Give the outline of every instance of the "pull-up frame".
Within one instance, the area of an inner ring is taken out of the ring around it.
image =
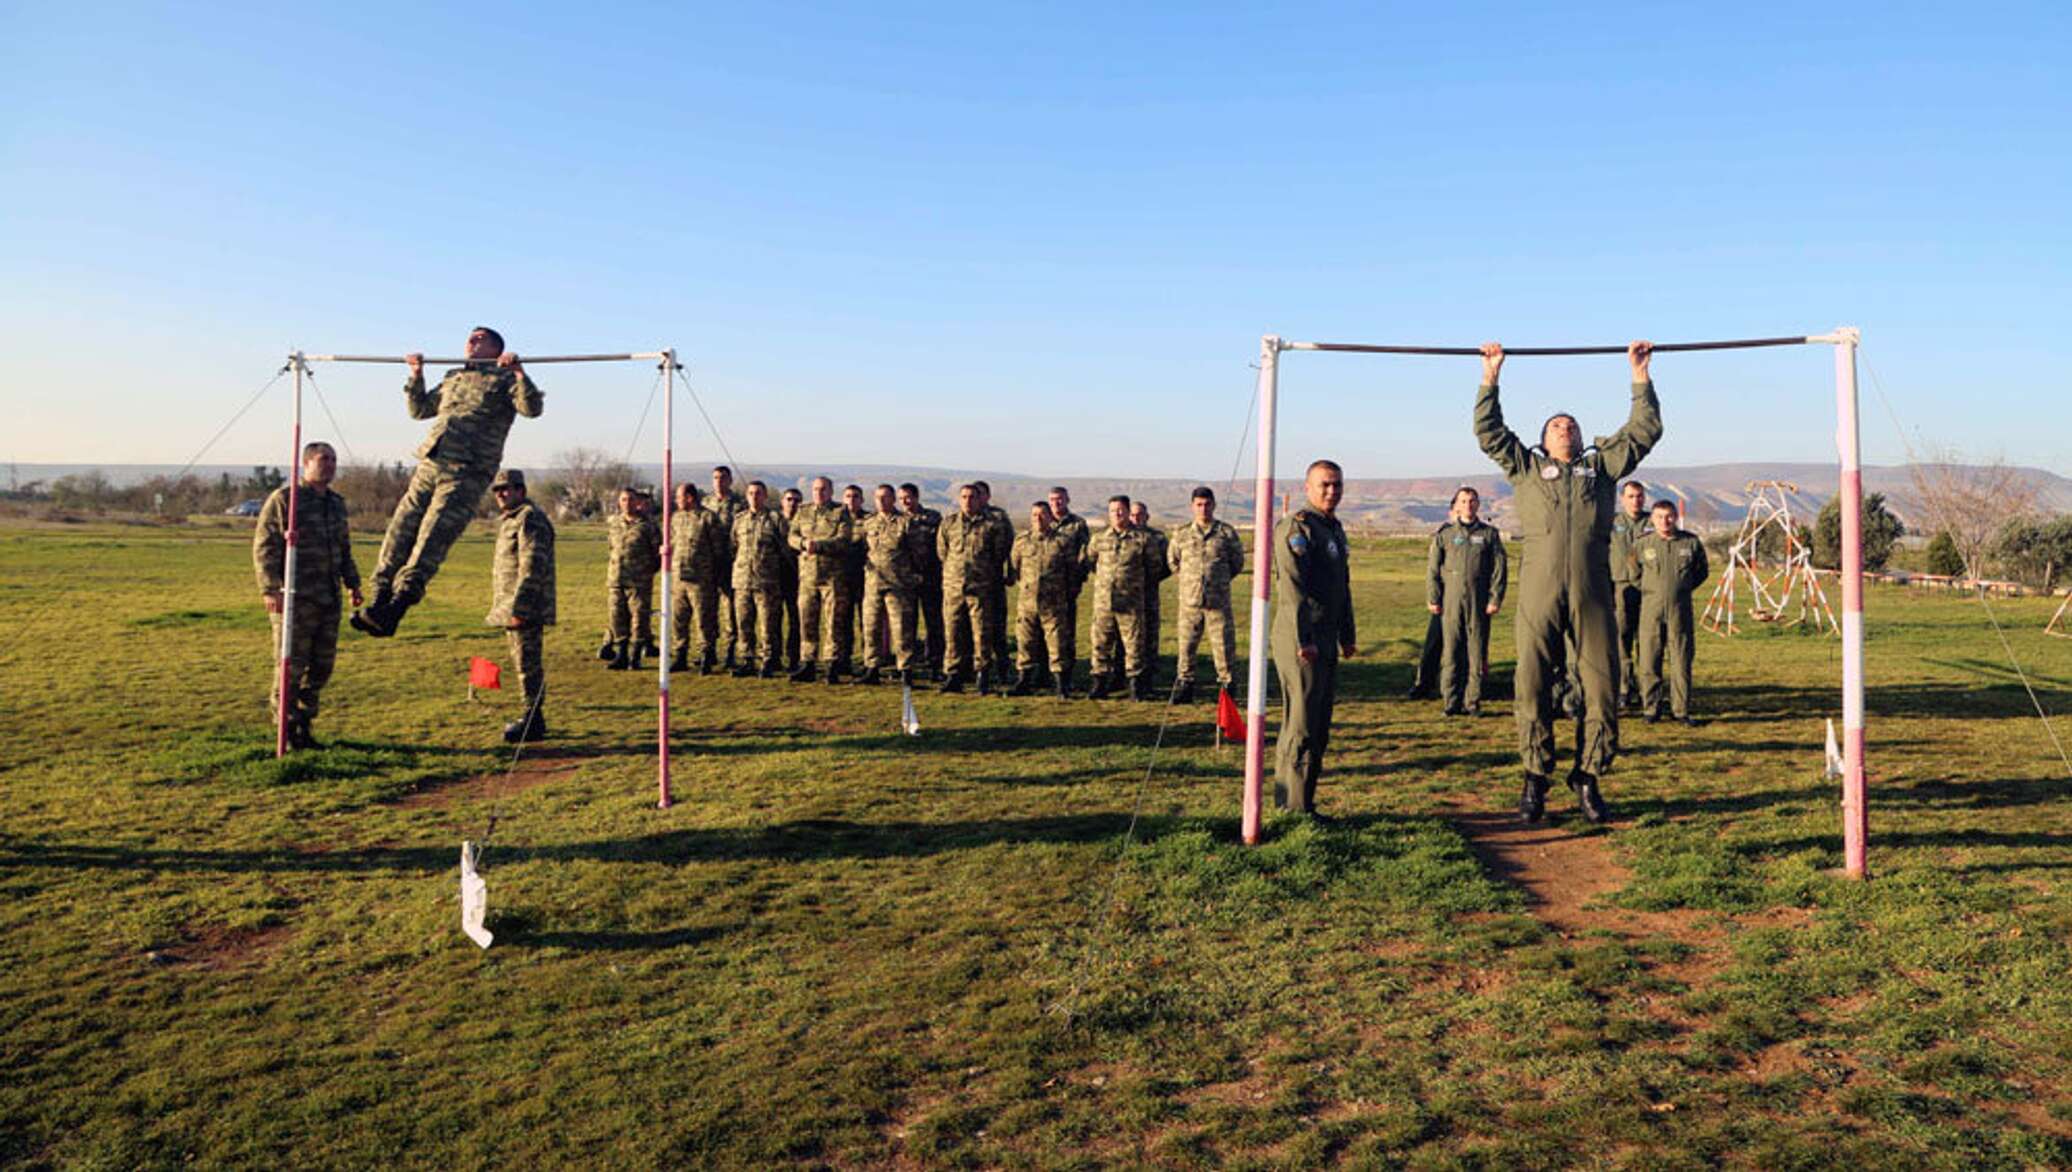
[[[279,650],[277,686],[280,698],[276,720],[276,756],[286,755],[288,694],[296,585],[299,488],[301,469],[303,387],[309,364],[316,362],[406,364],[405,357],[381,355],[309,354],[297,350],[290,353],[287,361],[294,374],[290,466],[288,523],[285,554],[281,639]],[[667,348],[652,352],[531,356],[522,356],[522,364],[596,363],[658,361],[670,386],[665,396],[662,434],[663,516],[661,633],[666,641],[672,629],[673,579],[673,414],[676,350]],[[657,655],[658,692],[657,727],[658,809],[672,806],[669,730],[670,656]],[[449,366],[487,366],[495,361],[458,358],[422,358],[421,362]]]
[[[1654,344],[1651,352],[1662,353],[1826,344],[1835,346],[1837,430],[1841,500],[1844,753],[1843,822],[1845,870],[1852,878],[1865,876],[1867,838],[1862,637],[1862,493],[1856,357],[1860,336],[1856,328],[1842,327],[1828,334],[1700,342]],[[1243,793],[1242,834],[1246,844],[1258,843],[1262,816],[1267,645],[1273,568],[1272,552],[1276,402],[1280,353],[1290,351],[1479,357],[1479,348],[1283,341],[1277,334],[1261,338],[1258,384],[1259,414],[1253,567],[1254,595],[1250,624],[1247,701],[1248,729]],[[1625,354],[1627,346],[1505,347],[1506,358]]]

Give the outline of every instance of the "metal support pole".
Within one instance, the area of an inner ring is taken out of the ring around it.
[[[673,411],[676,364],[673,348],[661,351],[662,376],[665,384],[662,456],[663,525],[662,544],[662,600],[658,641],[658,808],[666,810],[672,806],[670,743],[670,657],[673,638],[673,590],[674,586],[673,541],[674,491],[673,480]]]
[[[1244,787],[1242,805],[1242,839],[1248,846],[1259,842],[1263,808],[1263,765],[1270,602],[1273,574],[1274,492],[1277,368],[1282,342],[1277,335],[1262,337],[1258,381],[1259,421],[1255,489],[1255,522],[1253,564],[1253,595],[1249,634]]]
[[[301,466],[303,385],[306,363],[302,352],[296,351],[290,354],[294,383],[288,486],[289,490],[285,540],[279,656],[277,673],[276,758],[285,757],[288,751],[289,714],[293,698],[290,694],[292,651],[298,565],[298,513]]]
[[[1837,390],[1837,440],[1840,464],[1841,565],[1844,739],[1843,804],[1844,868],[1851,878],[1866,876],[1867,840],[1867,800],[1865,770],[1865,718],[1863,656],[1862,484],[1856,358],[1860,334],[1853,328],[1842,328],[1834,332]]]

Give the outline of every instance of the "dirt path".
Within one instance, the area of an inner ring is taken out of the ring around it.
[[[577,751],[547,749],[521,755],[514,766],[475,776],[428,786],[398,799],[394,805],[402,809],[444,808],[463,800],[484,799],[493,796],[509,796],[553,781],[577,770],[584,759],[596,754]]]

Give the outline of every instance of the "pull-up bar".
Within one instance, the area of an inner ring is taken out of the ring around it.
[[[522,364],[613,362],[641,360],[661,360],[666,352],[560,355],[520,355]],[[400,364],[408,362],[404,356],[373,355],[307,354],[302,356],[305,361],[316,362],[373,363]],[[444,366],[455,365],[493,365],[497,360],[437,357],[422,357],[421,361],[427,364]]]
[[[1478,347],[1452,347],[1301,342],[1280,342],[1280,350],[1444,356],[1479,356],[1481,352]],[[1765,338],[1673,343],[1657,343],[1650,346],[1653,353],[1726,350],[1801,345],[1836,341],[1830,336],[1791,336]],[[1567,356],[1625,354],[1629,348],[1625,345],[1548,347],[1504,347],[1505,357]]]

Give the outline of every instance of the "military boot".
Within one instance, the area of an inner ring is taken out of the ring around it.
[[[684,672],[689,671],[688,654],[687,650],[677,650],[670,661],[670,671],[675,672]],[[709,674],[708,670],[702,674]]]
[[[602,642],[597,652],[597,657],[600,661],[608,663],[614,659],[617,645],[616,640],[608,634]]]
[[[813,664],[802,664],[789,674],[790,681],[796,683],[810,683],[816,678],[817,673]]]
[[[1055,694],[1059,700],[1068,700],[1072,698],[1071,685],[1072,671],[1068,668],[1062,671],[1054,673]]]
[[[702,676],[711,676],[719,669],[716,657],[709,653],[698,664],[698,673]]]
[[[1192,704],[1195,699],[1195,681],[1191,678],[1177,681],[1177,686],[1174,698],[1175,702],[1181,704]]]
[[[876,666],[870,666],[852,682],[860,686],[875,686],[881,683],[883,676],[880,668]]]
[[[1520,800],[1519,811],[1521,819],[1528,824],[1536,824],[1543,819],[1545,811],[1545,798],[1551,783],[1550,778],[1529,772],[1525,776],[1524,785]]]
[[[1147,677],[1148,673],[1128,677],[1128,694],[1130,699],[1136,701],[1149,701],[1155,699]]]
[[[287,722],[286,733],[287,747],[292,750],[314,750],[322,747],[315,739],[311,732],[309,716],[305,713],[297,712],[290,714]]]
[[[1035,672],[1031,670],[1018,670],[1006,694],[1013,697],[1028,696],[1034,689],[1034,682]]]
[[[525,718],[507,723],[503,731],[503,739],[508,743],[534,742],[544,739],[548,732],[543,710],[534,707]]]
[[[1596,825],[1603,825],[1609,820],[1609,810],[1599,791],[1596,776],[1577,769],[1568,776],[1568,784],[1576,796],[1579,810],[1587,821]]]
[[[655,640],[649,637],[644,637],[639,640],[638,650],[640,654],[650,658],[659,658],[660,650]]]
[[[632,665],[629,655],[629,640],[618,640],[614,645],[614,655],[610,662],[606,665],[608,670],[622,671],[629,670]]]
[[[349,620],[351,626],[373,637],[382,637],[377,617],[386,613],[393,600],[393,593],[390,587],[383,585],[376,587],[373,598],[366,607],[355,610]]]
[[[996,690],[993,685],[992,672],[990,668],[981,668],[976,675],[976,692],[980,695],[994,695]]]
[[[742,669],[737,669],[737,671],[745,670],[750,674],[766,679],[772,679],[778,677],[779,669],[777,662],[773,658],[765,661],[759,670],[749,669],[745,663]]]
[[[944,694],[954,694],[964,692],[964,682],[962,673],[957,671],[950,671],[945,675],[939,691]]]
[[[1111,690],[1110,676],[1104,673],[1096,673],[1092,679],[1087,697],[1090,700],[1101,700],[1107,698]]]
[[[635,670],[642,669],[644,658],[647,652],[647,645],[637,642],[632,645],[630,660],[630,668]]]

